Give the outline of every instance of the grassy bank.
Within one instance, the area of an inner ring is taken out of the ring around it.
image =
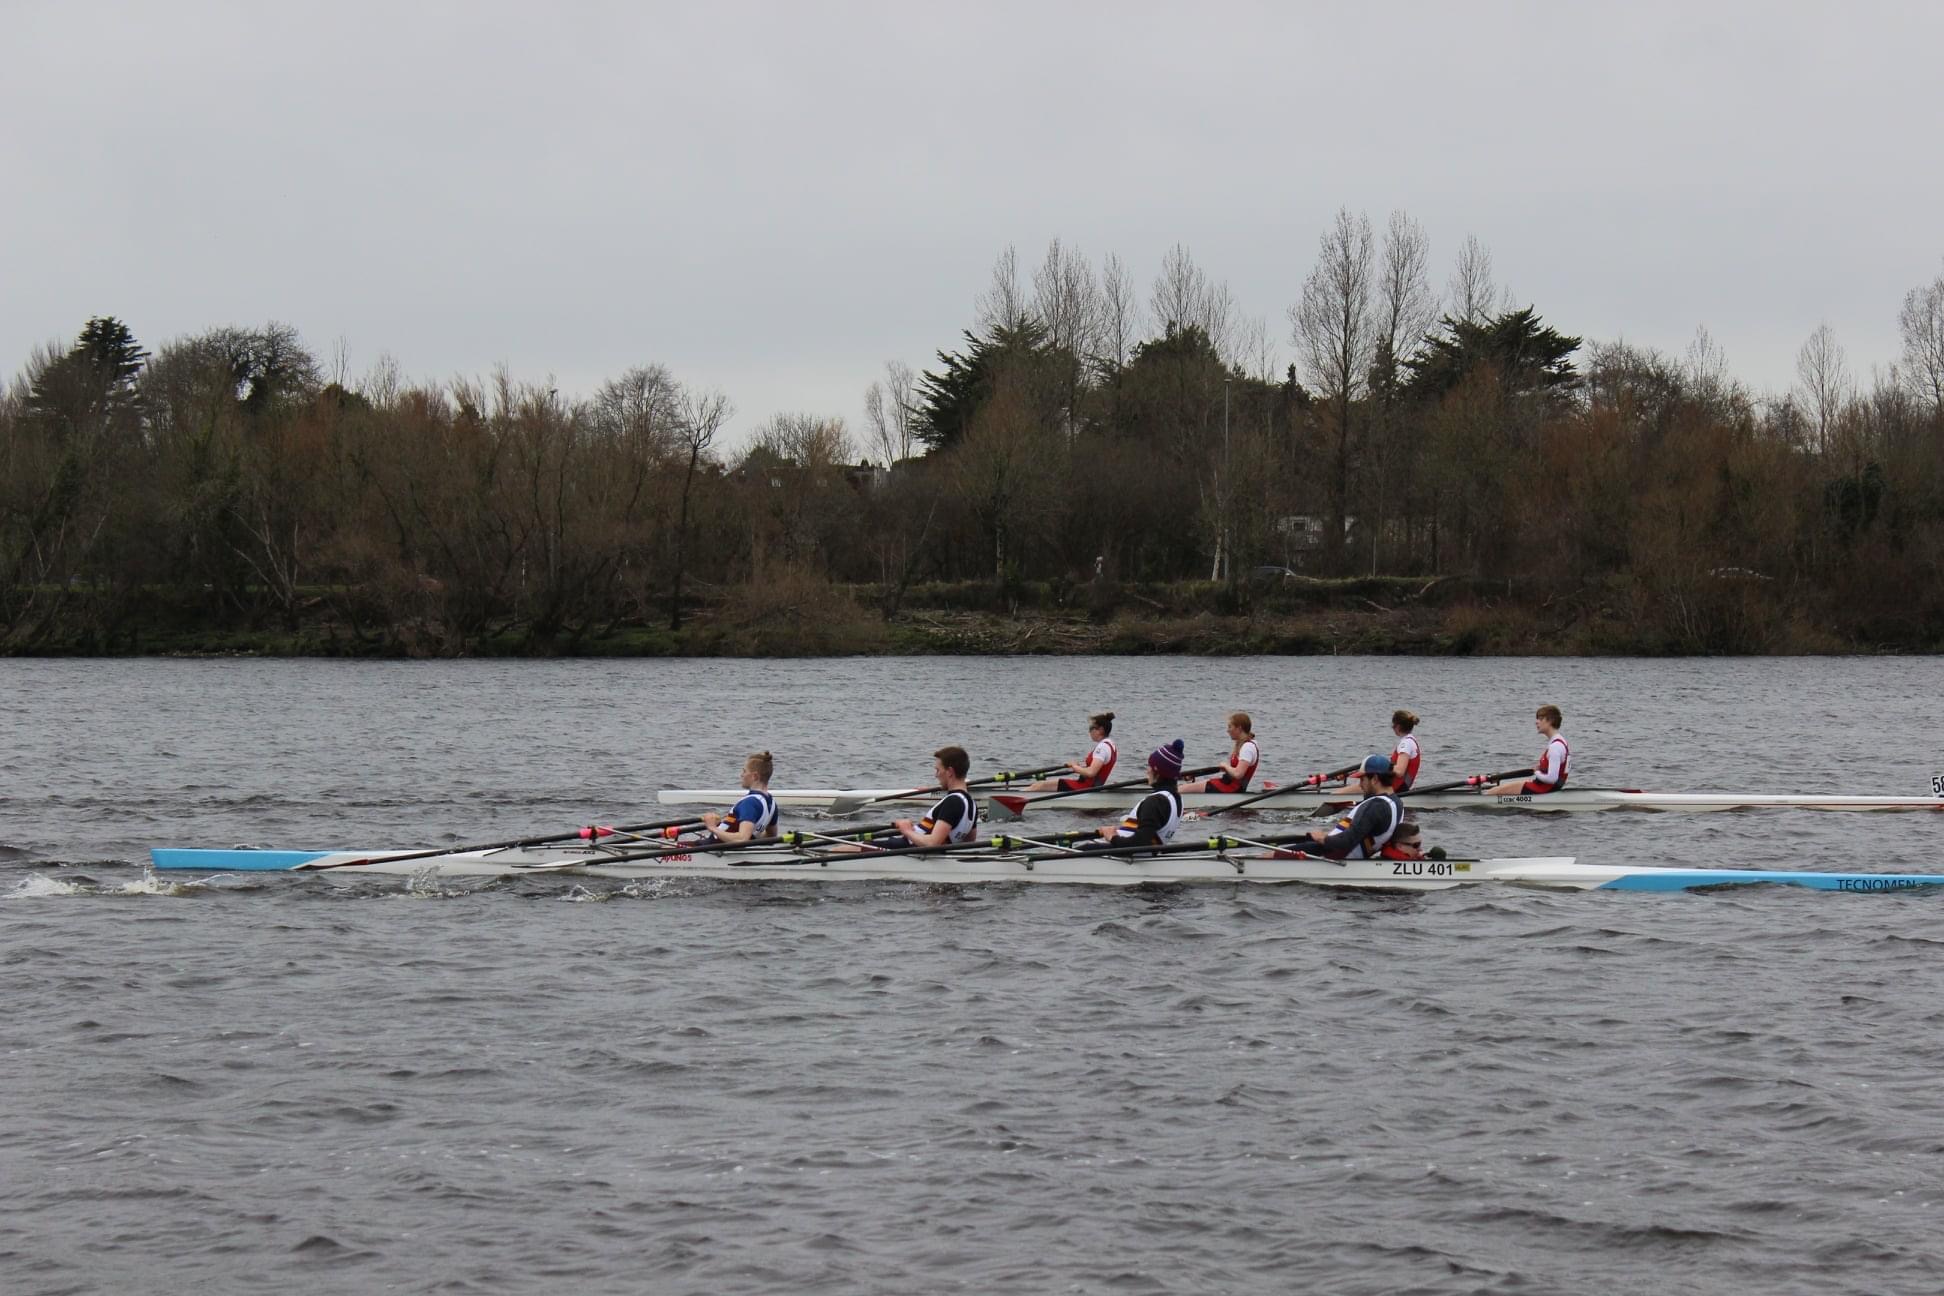
[[[703,590],[685,610],[681,629],[654,623],[561,626],[546,632],[513,618],[465,620],[437,604],[402,618],[362,604],[353,591],[319,591],[276,615],[147,593],[132,597],[71,593],[32,623],[20,619],[0,636],[0,652],[19,655],[240,655],[382,658],[456,656],[791,656],[925,654],[1123,654],[1664,655],[1756,653],[1932,652],[1944,647],[1944,631],[1921,625],[1858,628],[1830,622],[1769,587],[1716,580],[1673,592],[1624,584],[1562,592],[1456,579],[1381,577],[1329,581],[1283,577],[1249,586],[1186,582],[1152,586],[964,583],[913,586],[888,617],[886,590],[799,581]]]

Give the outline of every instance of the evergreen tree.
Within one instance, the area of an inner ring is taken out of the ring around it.
[[[916,436],[935,451],[961,442],[978,410],[991,398],[997,375],[1012,362],[1034,363],[1044,358],[1047,351],[1047,329],[1035,319],[1023,318],[993,325],[983,337],[965,332],[966,347],[962,353],[937,352],[941,371],[925,371],[916,385],[917,407]]]
[[[1570,358],[1583,339],[1564,335],[1545,325],[1531,307],[1472,322],[1445,316],[1420,353],[1405,362],[1411,373],[1407,388],[1412,396],[1436,400],[1451,392],[1482,365],[1494,366],[1508,392],[1569,390],[1580,382]]]
[[[119,415],[134,411],[135,381],[148,357],[125,324],[114,317],[95,317],[89,319],[71,349],[36,376],[27,395],[27,410],[58,438],[65,438],[84,428],[100,429]]]

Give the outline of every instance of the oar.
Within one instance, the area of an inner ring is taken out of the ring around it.
[[[797,830],[773,837],[751,837],[746,841],[697,841],[691,845],[673,845],[649,851],[620,851],[594,859],[568,859],[530,866],[534,869],[572,869],[581,865],[629,865],[645,859],[672,859],[678,855],[695,855],[704,851],[744,851],[753,845],[792,845],[799,850],[814,844],[813,838],[832,843],[860,843],[868,846],[872,837],[896,831],[896,824],[872,824],[867,828],[846,828],[842,834],[826,834]]]
[[[726,842],[714,839],[702,842],[663,846],[650,850],[632,850],[606,854],[546,861],[516,866],[521,872],[558,870],[596,864],[602,865],[689,856],[700,853],[732,852],[762,846],[775,846],[784,839],[756,837],[746,841]]]
[[[1205,818],[1235,810],[1288,793],[1318,787],[1324,784],[1343,780],[1359,769],[1361,765],[1354,765],[1329,773],[1314,773],[1296,783],[1277,786],[1249,796],[1239,801],[1198,813],[1198,817]]]
[[[1001,786],[1015,782],[1029,782],[1052,776],[1070,773],[1069,765],[1063,762],[1027,770],[1003,772],[978,779],[968,781],[968,787],[988,787],[996,785]]]
[[[942,794],[948,790],[941,785],[926,787],[868,797],[839,797],[832,800],[824,813],[830,816],[845,816],[871,804]],[[1013,782],[1034,780],[1067,771],[1065,763],[1031,770],[1008,771],[974,780],[968,780],[966,785],[968,790],[1007,785]]]
[[[1461,780],[1425,786],[1415,786],[1407,791],[1396,794],[1401,797],[1427,793],[1451,791],[1486,787],[1511,778],[1526,778],[1535,772],[1529,767],[1492,774],[1473,775]]]
[[[1091,787],[1048,793],[1030,797],[1005,794],[995,795],[989,798],[989,804],[1004,810],[1009,818],[1018,818],[1028,806],[1037,806],[1061,799],[1093,792],[1120,790],[1145,784],[1146,776],[1142,776]],[[1180,778],[1185,779],[1203,776],[1217,772],[1222,766],[1210,766],[1181,772]]]
[[[593,857],[580,857],[521,866],[522,871],[545,871],[577,867],[589,864],[605,864],[646,861],[704,853],[731,852],[764,845],[797,844],[807,835],[837,841],[865,838],[894,829],[895,825],[887,823],[843,830],[841,834],[809,834],[799,831],[784,832],[773,838],[754,837],[742,842],[725,842],[713,839],[694,843],[669,845],[649,850],[629,850]]]
[[[697,826],[703,821],[698,817],[616,827],[597,825],[581,828],[573,832],[529,838],[373,856],[328,864],[299,866],[308,869],[319,870],[384,864],[482,851],[523,848],[583,839],[592,842],[609,835],[634,835],[659,830]]]

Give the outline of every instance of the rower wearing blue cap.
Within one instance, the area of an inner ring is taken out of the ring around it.
[[[1397,796],[1390,791],[1394,777],[1391,757],[1372,754],[1362,762],[1357,773],[1359,790],[1362,798],[1348,815],[1338,819],[1329,830],[1313,830],[1309,837],[1320,847],[1315,853],[1337,861],[1377,858],[1397,833],[1403,821],[1403,808]]]

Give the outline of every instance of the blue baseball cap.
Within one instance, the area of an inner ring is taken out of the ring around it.
[[[1390,758],[1382,755],[1370,755],[1362,763],[1358,771],[1360,775],[1390,777],[1393,773],[1393,766]]]

